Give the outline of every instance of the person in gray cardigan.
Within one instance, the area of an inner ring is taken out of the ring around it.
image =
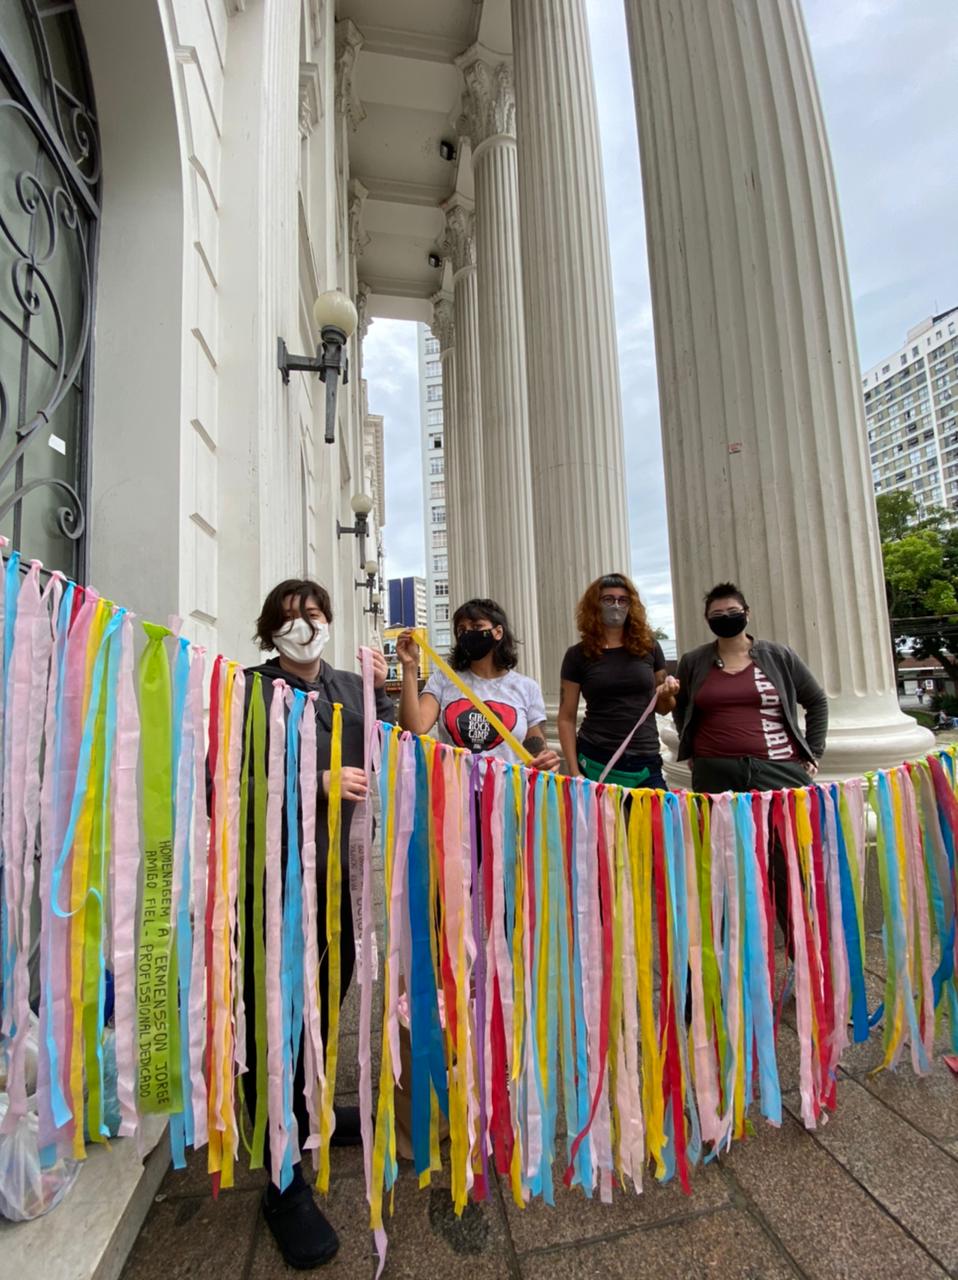
[[[825,747],[828,722],[827,695],[799,656],[786,645],[756,639],[748,633],[749,607],[743,593],[731,582],[714,585],[705,598],[705,619],[717,639],[681,655],[676,674],[679,686],[673,717],[679,736],[678,759],[690,762],[693,790],[704,793],[780,790],[805,786],[815,775]],[[787,899],[787,878],[784,854],[776,839],[771,846],[770,869],[776,915],[791,952]],[[805,711],[804,728],[799,720],[798,706]]]
[[[748,633],[749,607],[742,592],[728,581],[712,587],[705,599],[705,619],[717,639],[681,655],[676,675],[680,686],[673,715],[679,736],[678,759],[691,763],[693,789],[700,792],[767,790],[805,786],[817,772],[827,735],[828,707],[826,694],[799,656],[786,645],[756,639]],[[799,721],[798,707],[805,711],[804,728]]]

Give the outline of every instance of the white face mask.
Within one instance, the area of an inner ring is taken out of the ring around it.
[[[329,639],[329,627],[327,623],[314,623],[312,630],[309,622],[303,618],[296,618],[290,622],[279,632],[273,635],[273,642],[279,653],[291,661],[304,665],[316,661],[321,655]]]

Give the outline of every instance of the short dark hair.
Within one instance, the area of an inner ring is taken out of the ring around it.
[[[283,601],[290,597],[299,597],[299,616],[310,622],[305,612],[306,604],[311,601],[322,611],[328,622],[332,622],[333,616],[330,598],[326,589],[315,581],[307,579],[287,579],[276,585],[267,595],[256,623],[256,630],[253,638],[261,650],[270,651],[276,648],[272,637],[288,623]]]
[[[503,634],[492,654],[494,663],[499,670],[511,670],[518,665],[517,641],[512,632],[505,611],[494,601],[487,598],[476,598],[466,602],[457,608],[452,619],[453,647],[451,654],[451,665],[458,671],[468,670],[470,663],[460,651],[456,642],[456,635],[460,622],[467,620],[474,622],[485,621],[502,628]]]
[[[713,602],[718,599],[727,598],[732,598],[737,600],[744,610],[748,611],[749,606],[741,590],[733,582],[722,582],[713,586],[705,596],[704,611],[706,615]]]

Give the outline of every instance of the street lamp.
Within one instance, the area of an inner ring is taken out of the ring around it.
[[[378,625],[377,620],[381,612],[381,596],[379,592],[373,591],[370,595],[370,606],[364,609],[364,613],[372,615],[374,628]]]
[[[314,322],[320,333],[321,344],[315,357],[289,355],[284,339],[278,338],[278,364],[284,383],[288,384],[290,371],[315,372],[326,385],[325,443],[334,443],[338,381],[341,373],[344,386],[348,381],[348,357],[345,347],[349,338],[356,330],[358,319],[356,308],[351,299],[340,290],[329,290],[319,295],[313,307]]]
[[[350,504],[355,517],[355,523],[351,526],[343,526],[337,518],[337,541],[345,534],[355,535],[359,540],[359,552],[360,562],[364,567],[366,563],[366,539],[368,532],[368,518],[373,506],[373,501],[366,493],[358,492],[352,496]]]

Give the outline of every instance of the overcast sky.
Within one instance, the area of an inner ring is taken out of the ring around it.
[[[954,107],[955,70],[958,65],[958,3],[954,0],[805,0],[804,9],[828,129],[839,193],[862,368],[868,367],[903,343],[906,330],[925,316],[958,305],[958,115]],[[613,0],[587,0],[595,66],[607,196],[624,413],[633,574],[656,622],[673,634],[655,363],[638,152],[623,6]],[[415,330],[413,324],[375,320],[365,341],[364,360],[371,410],[386,417],[387,575],[423,574],[424,560]]]

